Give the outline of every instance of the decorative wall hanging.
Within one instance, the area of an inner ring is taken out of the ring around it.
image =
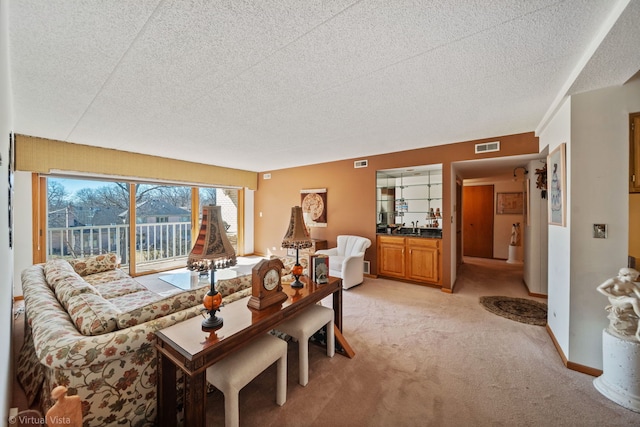
[[[565,162],[566,144],[562,143],[552,151],[548,156],[547,163],[548,167],[547,174],[547,180],[549,187],[548,218],[548,224],[555,225],[565,226],[566,214],[566,179]]]
[[[531,184],[530,183],[530,179],[526,179],[525,181],[524,188],[524,206],[523,204],[524,211],[524,215],[523,213],[525,226],[529,226],[530,224],[529,215],[530,217],[530,197],[529,193],[530,191],[529,189]]]
[[[541,197],[542,199],[546,199],[547,191],[547,166],[546,164],[540,169],[536,169],[535,175],[536,174],[537,175],[536,184],[536,188],[541,189]]]
[[[304,219],[307,227],[327,227],[327,188],[323,189],[305,189],[301,190],[301,205]]]
[[[523,214],[523,205],[524,207],[523,192],[505,192],[503,193],[497,193],[496,208],[496,214]]]
[[[15,158],[14,160],[15,152],[15,141],[14,134],[10,132],[9,137],[9,148],[8,171],[8,240],[9,248],[12,249],[13,247],[13,183],[14,178]]]

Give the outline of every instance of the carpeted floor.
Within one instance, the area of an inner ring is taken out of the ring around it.
[[[498,294],[530,299],[522,282],[522,267],[512,266],[503,261],[468,259],[462,268],[455,294],[446,294],[437,289],[381,279],[366,279],[364,284],[344,291],[344,334],[357,354],[351,359],[338,355],[328,359],[321,348],[310,346],[310,383],[304,388],[297,384],[297,344],[289,343],[287,403],[281,407],[275,406],[275,367],[271,367],[240,392],[240,424],[248,426],[615,426],[640,425],[640,415],[619,406],[602,396],[592,385],[593,377],[567,369],[563,364],[545,328],[515,322],[489,313],[478,304],[478,296]],[[223,396],[217,392],[208,397],[208,425],[224,425]]]
[[[240,421],[243,426],[459,426],[625,426],[640,425],[640,415],[611,402],[593,387],[593,377],[567,369],[563,364],[545,328],[519,323],[491,314],[478,303],[479,296],[500,295],[545,301],[528,296],[522,282],[522,267],[495,260],[465,259],[453,294],[446,294],[437,289],[382,279],[366,279],[364,284],[344,291],[344,335],[357,354],[352,360],[338,354],[329,359],[322,348],[311,345],[309,383],[305,388],[298,385],[297,343],[289,343],[287,401],[281,408],[275,404],[275,365],[268,369],[240,392]],[[215,391],[207,399],[207,425],[224,425],[223,395]]]

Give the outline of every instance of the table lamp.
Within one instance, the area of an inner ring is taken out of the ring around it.
[[[304,222],[302,210],[301,206],[294,206],[291,210],[290,222],[288,228],[281,245],[284,248],[291,248],[296,249],[296,262],[291,272],[295,279],[295,280],[291,285],[292,288],[302,288],[304,285],[299,279],[303,272],[303,268],[299,262],[299,249],[304,249],[312,246],[312,241]]]
[[[219,268],[225,268],[233,266],[237,263],[235,251],[226,234],[226,230],[223,222],[220,206],[204,206],[200,230],[194,245],[188,257],[187,269],[194,271],[211,270],[210,283],[210,288],[203,300],[204,309],[208,312],[210,317],[201,322],[204,331],[218,329],[223,323],[223,319],[216,316],[222,300],[221,294],[215,288],[215,271]]]

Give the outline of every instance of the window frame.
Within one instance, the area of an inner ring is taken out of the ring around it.
[[[242,249],[244,245],[244,188],[205,185],[199,186],[182,183],[143,181],[135,181],[113,177],[102,177],[75,175],[71,176],[54,174],[48,175],[32,173],[32,196],[33,260],[34,264],[47,262],[47,235],[48,231],[47,206],[48,179],[55,178],[86,180],[103,180],[107,182],[123,182],[128,184],[129,188],[129,250],[128,256],[129,260],[129,275],[135,277],[175,269],[175,264],[156,269],[147,269],[138,272],[135,247],[136,235],[136,205],[135,186],[142,183],[151,184],[185,186],[191,188],[191,242],[195,241],[200,225],[200,207],[199,192],[201,188],[232,189],[238,191],[237,204],[237,256],[245,255]]]

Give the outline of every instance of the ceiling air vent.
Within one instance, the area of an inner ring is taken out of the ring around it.
[[[359,161],[354,161],[354,168],[364,168],[368,167],[368,160],[357,160]]]
[[[500,151],[500,144],[499,140],[494,142],[490,142],[478,144],[475,145],[475,154]]]

